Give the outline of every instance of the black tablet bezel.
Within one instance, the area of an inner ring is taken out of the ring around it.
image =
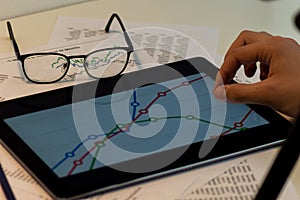
[[[269,124],[253,128],[242,132],[238,132],[223,136],[218,139],[217,144],[209,154],[204,159],[198,159],[199,148],[202,142],[190,145],[187,151],[177,160],[165,168],[153,172],[145,173],[126,173],[107,167],[77,174],[67,177],[59,178],[25,143],[3,120],[3,119],[58,106],[58,104],[50,105],[40,104],[32,105],[32,102],[44,102],[46,98],[50,102],[57,101],[61,105],[72,103],[72,94],[73,86],[59,89],[7,101],[0,103],[1,118],[0,125],[1,132],[0,136],[1,142],[30,173],[35,177],[38,182],[42,184],[47,191],[56,198],[73,198],[98,192],[104,192],[122,186],[157,176],[165,175],[176,171],[180,171],[186,168],[197,167],[226,157],[252,151],[279,144],[286,138],[286,130],[292,125],[273,110],[264,106],[252,105],[247,105],[271,123]],[[173,77],[163,77],[159,76],[160,72],[169,68],[177,70],[181,75],[186,76],[200,72],[205,73],[214,79],[218,70],[216,67],[204,58],[197,57],[186,60],[129,73],[126,75],[130,81],[130,77],[139,77],[146,73],[149,76],[156,76],[156,82],[169,80]],[[122,75],[108,79],[81,84],[77,86],[83,91],[101,83],[102,85],[101,90],[97,91],[97,96],[110,94],[114,85],[122,76]],[[112,174],[119,179],[117,180],[112,179],[105,174]],[[150,155],[151,159],[159,159],[159,155]],[[133,84],[124,89],[135,88],[134,82]],[[170,150],[162,153],[168,154],[175,150]],[[83,97],[77,101],[87,98]],[[107,86],[103,88],[103,83]],[[102,178],[97,180],[97,176]],[[135,162],[133,160],[127,162]]]

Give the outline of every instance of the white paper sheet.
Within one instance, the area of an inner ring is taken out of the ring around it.
[[[132,37],[135,50],[130,59],[129,65],[125,72],[141,69],[146,67],[150,67],[177,60],[177,56],[182,59],[198,55],[206,58],[212,62],[213,61],[206,49],[201,46],[191,37],[183,33],[171,29],[163,28],[141,28],[137,29],[129,29],[128,33]],[[49,43],[46,47],[37,48],[25,51],[21,50],[22,53],[35,52],[59,52],[68,55],[85,55],[93,50],[106,47],[110,47],[116,44],[122,46],[126,45],[123,35],[119,34],[115,31],[111,33],[104,33],[102,29],[96,27],[104,27],[106,22],[99,20],[80,18],[59,17]],[[75,84],[74,80],[76,79],[76,83],[95,80],[87,76],[82,65],[82,59],[74,59],[70,62],[74,64],[70,69],[68,74],[73,77],[53,84],[36,84],[28,82],[23,75],[20,64],[15,58],[12,54],[11,56],[0,59],[0,102],[14,98],[55,89],[68,86]],[[211,45],[206,45],[211,52],[215,54],[218,35],[218,30],[214,28],[204,28],[188,26],[180,26],[180,28],[191,33],[196,33],[200,32],[203,34],[195,34],[204,41],[211,41]],[[148,52],[144,50],[145,46],[160,49],[151,56]],[[169,55],[174,54],[176,56],[165,56],[166,49],[169,53]],[[120,28],[115,28],[116,24],[112,28],[118,30]],[[155,40],[149,38],[156,38]]]
[[[203,200],[211,198],[215,199],[236,198],[243,196],[244,199],[252,199],[255,195],[276,154],[278,149],[269,150],[225,161],[215,164],[177,174],[125,188],[90,198],[92,200],[149,200],[153,199],[162,200]],[[17,199],[52,199],[29,175],[0,145],[0,160]],[[279,199],[284,200],[295,200],[299,199],[293,185],[288,181]],[[0,191],[0,199],[4,199],[3,195]]]
[[[121,190],[92,198],[94,200],[149,200],[153,199],[162,200],[205,200],[214,199],[218,200],[225,199],[253,199],[273,159],[277,152],[277,149],[273,149],[262,152],[249,155],[219,163],[205,167],[185,172],[185,173],[174,175],[166,178],[160,179]],[[288,181],[287,185],[283,190],[280,200],[297,200],[298,198],[297,194],[292,184]]]
[[[56,23],[49,40],[49,44],[70,44],[75,43],[78,41],[84,41],[94,39],[103,39],[107,38],[105,33],[103,31],[105,26],[108,19],[106,20],[86,18],[79,18],[73,17],[59,16]],[[215,27],[209,27],[197,26],[174,24],[167,24],[132,22],[123,21],[124,24],[128,32],[135,29],[146,28],[168,29],[174,31],[178,32],[189,37],[199,44],[203,46],[211,57],[214,58],[216,55],[217,45],[218,47],[219,28]],[[112,30],[121,30],[117,22],[112,23]]]
[[[0,161],[3,167],[4,171],[11,186],[16,199],[33,200],[46,200],[51,199],[50,197],[32,177],[18,164],[16,160],[14,160],[4,148],[0,145]],[[3,193],[0,192],[0,199],[6,199]]]

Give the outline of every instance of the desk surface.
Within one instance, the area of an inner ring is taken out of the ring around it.
[[[242,30],[247,29],[259,31],[266,31],[276,35],[292,37],[300,43],[300,32],[295,28],[293,20],[294,15],[300,10],[299,0],[283,0],[271,2],[264,2],[256,0],[229,0],[225,1],[211,0],[189,0],[191,1],[167,0],[163,1],[157,0],[148,1],[134,0],[129,1],[115,0],[111,1],[98,0],[85,3],[20,17],[11,19],[14,25],[14,30],[17,34],[19,45],[24,49],[47,44],[51,33],[56,21],[57,16],[65,16],[88,17],[106,19],[111,13],[116,12],[120,14],[125,22],[129,21],[152,22],[163,23],[184,24],[213,27],[218,27],[220,31],[217,53],[223,56],[231,43]],[[0,21],[0,53],[12,52],[12,47],[7,32],[5,21]],[[300,164],[298,164],[292,176],[292,180],[300,197]]]
[[[216,27],[220,28],[220,35],[218,49],[218,54],[224,54],[231,43],[242,30],[246,29],[260,31],[267,31],[273,34],[292,37],[300,42],[300,33],[294,26],[293,18],[296,12],[300,10],[300,5],[298,0],[282,0],[269,3],[256,0],[249,1],[247,0],[230,0],[226,1],[210,0],[192,0],[186,3],[178,0],[174,1],[170,0],[162,1],[157,0],[147,1],[140,1],[136,0],[126,1],[117,0],[111,1],[97,0],[94,1],[39,13],[16,18],[12,19],[15,32],[18,33],[18,43],[24,49],[47,43],[52,30],[58,16],[69,16],[88,17],[106,19],[112,12],[118,12],[124,21],[136,21],[165,23],[186,24],[203,26]],[[10,51],[10,43],[7,36],[7,30],[4,20],[0,24],[1,27],[0,32],[0,53]]]

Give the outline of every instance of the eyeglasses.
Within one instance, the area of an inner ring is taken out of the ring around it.
[[[71,60],[77,58],[83,59],[83,66],[87,74],[91,77],[97,79],[102,78],[106,78],[119,75],[124,71],[128,63],[130,55],[133,51],[133,46],[128,34],[119,16],[115,13],[110,17],[104,30],[107,34],[110,29],[112,22],[116,18],[124,34],[125,40],[128,46],[126,47],[115,47],[96,50],[91,52],[86,55],[75,55],[69,56],[59,53],[51,52],[39,53],[21,54],[13,33],[12,27],[9,21],[7,23],[8,32],[13,45],[16,57],[21,63],[23,72],[26,78],[33,83],[44,84],[54,83],[63,79],[66,75],[70,67]]]

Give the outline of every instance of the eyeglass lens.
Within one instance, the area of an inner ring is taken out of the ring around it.
[[[126,64],[128,58],[127,57],[128,53],[126,50],[122,49],[114,48],[115,49],[110,49],[97,51],[93,52],[87,56],[84,63],[87,73],[91,76],[95,78],[102,78],[109,77],[117,75],[122,72]]]
[[[24,70],[28,78],[36,82],[50,82],[58,80],[63,77],[68,69],[69,62],[67,58],[61,55],[49,54],[42,54],[40,55],[34,55],[27,57],[24,61]],[[94,78],[102,78],[109,77],[117,75],[122,72],[126,64],[127,60],[128,53],[125,49],[111,48],[111,49],[95,51],[89,54],[84,61],[84,65],[88,74]]]
[[[24,61],[24,72],[25,70],[27,76],[32,80],[38,82],[49,82],[57,80],[64,76],[68,67],[68,60],[64,57],[60,55],[46,54],[42,54],[40,55],[34,55],[27,57]]]

